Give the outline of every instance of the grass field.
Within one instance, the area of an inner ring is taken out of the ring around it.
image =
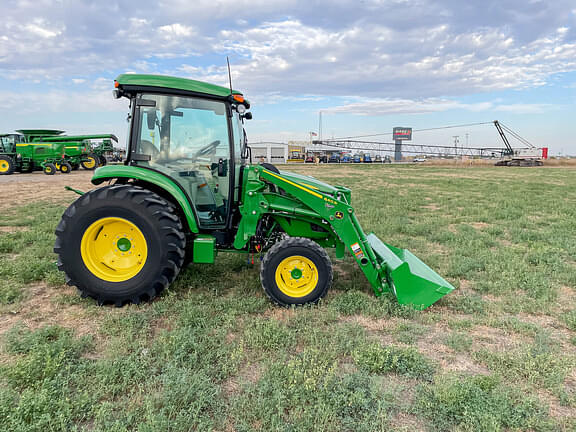
[[[79,298],[57,271],[52,250],[55,227],[64,208],[76,196],[59,188],[36,194],[39,185],[1,184],[0,223],[0,430],[13,431],[209,431],[575,431],[576,422],[576,168],[527,168],[392,166],[298,166],[290,169],[353,189],[353,204],[366,231],[374,231],[383,241],[411,250],[458,288],[427,311],[415,312],[397,305],[392,297],[375,298],[366,280],[350,258],[335,261],[335,284],[320,306],[286,309],[272,306],[263,293],[258,280],[259,265],[249,265],[245,256],[220,254],[215,266],[191,265],[170,289],[153,303],[119,308],[96,306],[93,301]],[[67,182],[87,187],[87,174],[69,177]]]

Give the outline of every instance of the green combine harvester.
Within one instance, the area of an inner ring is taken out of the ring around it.
[[[430,306],[455,288],[410,252],[385,244],[373,234],[365,234],[355,214],[350,190],[342,186],[332,186],[314,178],[280,170],[269,164],[252,165],[243,127],[244,120],[252,117],[249,103],[240,92],[198,81],[164,76],[125,74],[115,80],[115,96],[130,98],[131,120],[126,162],[122,165],[97,168],[92,180],[93,184],[112,183],[81,195],[64,213],[56,231],[55,251],[60,269],[66,273],[68,284],[77,286],[82,294],[96,299],[101,304],[110,303],[120,306],[152,299],[169,286],[187,262],[214,264],[218,252],[242,252],[262,258],[260,275],[263,290],[275,303],[286,306],[317,303],[332,285],[332,264],[325,248],[332,248],[339,259],[349,252],[367,278],[377,296],[389,292],[394,294],[399,302],[419,310]]]
[[[41,140],[46,137],[60,135],[63,131],[53,130],[25,129],[27,130],[18,130],[16,134],[4,134],[0,135],[0,139],[2,143],[0,150],[0,175],[8,175],[14,172],[19,172],[28,173],[34,170],[43,170],[46,175],[53,175],[57,170],[67,174],[71,171],[71,167],[65,159],[65,149],[63,143],[44,141]]]

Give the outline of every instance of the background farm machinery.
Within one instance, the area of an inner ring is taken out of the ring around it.
[[[114,143],[118,143],[115,135],[109,134],[84,135],[72,136],[63,135],[65,131],[46,129],[22,129],[13,133],[0,135],[0,175],[7,175],[17,172],[27,173],[37,170],[43,170],[45,174],[52,175],[57,171],[67,173],[81,166],[85,169],[92,170],[107,163],[106,155],[112,155],[114,151]]]

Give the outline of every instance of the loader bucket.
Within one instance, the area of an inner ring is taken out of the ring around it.
[[[420,311],[428,307],[450,292],[454,290],[453,286],[430,268],[411,252],[388,245],[383,242],[374,234],[368,234],[367,239],[381,265],[385,270],[390,287],[400,304],[409,305]]]

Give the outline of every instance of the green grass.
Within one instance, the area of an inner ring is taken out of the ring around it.
[[[377,343],[372,343],[361,347],[353,353],[353,357],[357,365],[361,368],[369,372],[380,374],[387,373],[394,373],[413,378],[417,378],[427,380],[431,379],[434,374],[435,369],[428,359],[413,348],[405,348],[393,346],[386,346],[384,347]]]
[[[514,430],[555,431],[557,426],[547,417],[547,409],[537,398],[523,395],[520,391],[509,389],[493,377],[483,376],[471,377],[443,376],[432,384],[420,387],[415,408],[416,412],[425,417],[428,421],[432,430],[445,431],[449,430],[468,431],[491,431]]]
[[[366,231],[374,231],[383,241],[410,250],[459,288],[426,311],[417,312],[397,304],[391,295],[376,297],[351,257],[337,263],[333,288],[318,306],[287,309],[273,307],[261,290],[257,266],[248,265],[243,255],[219,254],[216,265],[190,265],[168,291],[152,303],[121,308],[99,307],[65,286],[52,251],[55,228],[64,207],[31,203],[0,212],[0,261],[0,318],[5,334],[0,340],[0,431],[155,431],[159,430],[238,431],[571,431],[576,429],[576,391],[573,380],[576,363],[576,316],[573,305],[576,283],[576,169],[439,168],[438,167],[374,166],[293,167],[297,171],[352,188],[356,213]]]
[[[465,333],[457,333],[453,332],[448,335],[444,338],[443,343],[457,352],[467,352],[471,349],[473,342],[473,338],[469,335]]]

